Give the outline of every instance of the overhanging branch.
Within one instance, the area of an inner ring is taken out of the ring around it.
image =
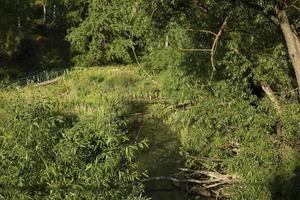
[[[217,33],[213,32],[214,31],[204,30],[196,30],[189,28],[185,30],[189,31],[200,32],[211,34],[215,36],[217,36]]]
[[[300,8],[294,5],[290,6],[299,11],[300,11]]]
[[[212,72],[210,82],[211,82],[213,78],[216,71],[215,62],[215,56],[216,52],[219,39],[223,32],[227,23],[229,16],[227,16],[223,22],[223,23],[218,32],[214,40],[211,50],[211,58]]]

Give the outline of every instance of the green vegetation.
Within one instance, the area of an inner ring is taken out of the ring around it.
[[[157,1],[133,0],[44,0],[8,1],[0,0],[0,81],[6,84],[18,78],[39,71],[75,67],[71,72],[39,86],[33,83],[26,86],[15,84],[1,88],[0,99],[0,198],[7,199],[146,199],[150,196],[154,199],[173,198],[175,193],[161,196],[149,190],[172,185],[196,198],[203,196],[221,199],[258,199],[262,200],[299,199],[300,165],[299,151],[300,115],[299,97],[300,79],[300,1],[260,0],[161,0]]]
[[[116,85],[116,89],[109,88],[111,79],[106,79],[108,83],[102,86],[94,81],[94,77],[108,75],[104,72],[94,70],[89,72],[79,71],[72,73],[56,86],[38,88],[30,86],[21,91],[13,90],[1,93],[1,116],[7,116],[1,119],[1,177],[0,181],[1,189],[1,198],[8,199],[27,199],[31,198],[40,199],[143,199],[140,195],[142,187],[132,184],[140,175],[136,173],[133,159],[134,152],[146,145],[142,142],[132,142],[128,140],[127,122],[124,118],[130,111],[130,106],[122,95],[118,95],[117,90],[128,87],[122,84]],[[120,83],[132,83],[127,73],[124,79],[120,78]],[[116,77],[112,74],[110,78]]]

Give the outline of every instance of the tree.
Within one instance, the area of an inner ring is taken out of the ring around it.
[[[298,36],[297,30],[294,27],[289,21],[289,18],[287,13],[287,9],[290,7],[298,9],[297,8],[294,4],[296,3],[288,3],[288,1],[285,1],[283,6],[281,5],[275,5],[274,8],[279,23],[283,34],[285,38],[287,47],[288,47],[289,55],[291,61],[296,75],[298,85],[299,95],[300,93],[300,40]],[[297,20],[299,19],[294,19]]]
[[[0,38],[1,44],[0,49],[1,53],[11,50],[11,46],[15,46],[14,45],[17,39],[19,29],[21,25],[20,18],[22,11],[23,7],[20,5],[20,1],[6,1],[4,0],[0,2],[1,4],[0,12],[1,16],[3,16],[0,21],[0,25],[1,29],[0,34]]]
[[[103,64],[111,62],[120,62],[127,63],[131,62],[133,55],[132,51],[135,45],[134,43],[140,38],[145,29],[148,22],[141,9],[143,5],[143,1],[117,0],[110,1],[100,0],[90,0],[88,3],[88,14],[82,20],[78,27],[74,27],[70,29],[70,33],[67,37],[74,49],[79,54],[76,58],[77,64],[86,65],[86,66]]]
[[[270,20],[270,23],[274,23],[280,26],[280,28],[285,39],[285,43],[288,49],[289,55],[296,76],[298,87],[299,93],[300,95],[300,40],[297,32],[299,29],[299,17],[294,15],[299,11],[298,7],[300,2],[296,1],[290,1],[287,0],[283,1],[240,1],[241,5],[246,7],[250,9],[256,9],[260,15],[262,15]],[[292,22],[291,24],[289,18],[292,18]]]
[[[163,84],[168,92],[179,101],[191,101],[192,107],[184,114],[178,113],[174,118],[183,124],[181,128],[181,136],[189,167],[198,169],[209,168],[239,174],[244,181],[245,186],[243,190],[234,195],[234,199],[270,199],[279,194],[287,198],[289,194],[289,179],[294,175],[293,170],[300,164],[297,159],[299,131],[299,96],[294,88],[299,87],[296,76],[297,68],[291,58],[290,48],[296,49],[297,43],[296,33],[299,29],[298,0],[293,4],[282,4],[278,1],[179,1],[158,1],[148,5],[149,11],[153,25],[148,38],[146,59],[149,67],[158,68],[166,76]],[[292,39],[292,44],[288,44],[284,37],[287,30],[281,30],[284,22]],[[277,13],[283,10],[289,14],[289,23],[280,21],[282,17]],[[263,169],[272,169],[267,175]],[[165,47],[165,38],[168,38],[168,45]],[[271,183],[273,191],[269,192]]]
[[[0,20],[1,31],[0,32],[0,39],[1,43],[0,48],[1,53],[10,55],[14,53],[20,41],[24,35],[24,33],[28,31],[29,22],[32,15],[33,0],[18,0],[6,1],[2,0],[1,3],[0,13],[3,17]]]
[[[189,48],[187,45],[179,45],[170,40],[171,45],[181,51],[190,53],[191,56],[198,52],[200,59],[205,59],[211,66],[211,77],[208,83],[216,75],[220,77],[230,75],[233,80],[237,78],[241,79],[246,78],[243,82],[261,87],[275,104],[279,104],[272,89],[284,91],[292,90],[295,82],[299,89],[299,38],[297,32],[299,29],[299,2],[282,1],[235,1],[231,0],[213,1],[195,1],[174,1],[167,7],[162,6],[155,11],[152,20],[162,12],[165,17],[163,21],[167,24],[176,21],[179,23],[182,31],[187,34],[187,38],[192,41]],[[291,66],[297,79],[294,79],[294,75],[289,72]],[[186,20],[174,19],[181,16],[185,16]],[[164,30],[169,29],[168,25],[165,25]],[[161,1],[167,5],[168,1]],[[173,10],[170,14],[169,8]],[[235,56],[235,62],[232,56]]]

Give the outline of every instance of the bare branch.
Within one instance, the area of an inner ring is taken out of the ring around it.
[[[218,172],[212,171],[197,170],[193,170],[185,168],[179,168],[179,170],[183,172],[187,172],[200,175],[204,175],[208,177],[211,177],[213,179],[232,180],[233,182],[237,182],[239,178],[238,176],[232,175],[222,174]]]
[[[217,186],[223,185],[228,183],[225,181],[219,181],[221,182],[217,182],[217,183],[205,186],[204,187],[209,189],[210,188],[219,187]]]
[[[139,61],[135,51],[135,49],[133,45],[131,46],[132,52],[133,54],[136,61],[136,62],[140,68],[141,68],[144,73],[145,74],[149,77],[151,76],[145,71],[143,67]]]
[[[185,168],[179,168],[181,178],[166,176],[151,177],[140,180],[140,182],[146,182],[151,181],[162,180],[171,181],[175,183],[188,183],[191,187],[191,191],[195,192],[199,194],[204,194],[210,197],[222,197],[229,196],[226,194],[222,192],[224,188],[237,183],[241,180],[240,179],[239,177],[235,175],[222,174],[215,171],[193,170]]]
[[[239,176],[234,175],[222,174],[215,171],[194,170],[193,170],[185,168],[179,168],[180,171],[187,177],[192,177],[194,181],[195,179],[205,183],[199,184],[200,186],[204,188],[208,191],[213,193],[216,197],[219,195],[221,190],[226,186],[238,183],[240,180]]]
[[[188,183],[203,184],[212,183],[212,180],[205,180],[189,179],[179,179],[171,177],[159,176],[161,177],[151,177],[141,180],[141,182],[146,182],[156,180],[166,180],[178,183]]]
[[[191,31],[200,32],[211,34],[215,36],[216,38],[217,35],[218,34],[208,30],[196,30],[189,28],[188,27],[187,31]]]
[[[223,22],[223,23],[218,32],[214,40],[211,50],[211,58],[212,72],[210,82],[211,82],[213,78],[216,71],[215,62],[215,55],[217,48],[218,41],[224,30],[228,20],[229,16],[227,16]]]
[[[300,11],[300,8],[294,5],[292,5],[293,8],[299,11]]]
[[[189,52],[205,52],[210,54],[210,58],[212,67],[212,71],[210,81],[211,84],[213,78],[216,71],[215,60],[215,56],[217,48],[218,42],[224,30],[226,25],[229,18],[229,16],[227,16],[224,20],[218,32],[219,33],[215,33],[211,31],[207,30],[195,30],[197,31],[211,34],[215,36],[211,49],[187,49],[179,48],[180,51]],[[187,30],[191,30],[195,31],[193,29],[189,29]]]

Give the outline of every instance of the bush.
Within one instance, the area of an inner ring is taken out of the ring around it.
[[[180,110],[170,113],[166,115],[173,129],[180,132],[182,147],[182,153],[186,158],[186,164],[188,168],[199,170],[211,170],[225,173],[238,175],[241,179],[241,183],[235,187],[227,188],[232,195],[232,199],[261,199],[269,200],[279,195],[283,197],[288,198],[291,188],[291,180],[295,175],[294,171],[299,163],[297,156],[297,151],[294,147],[297,140],[297,133],[298,127],[294,125],[299,121],[299,109],[296,104],[290,103],[285,105],[283,113],[279,116],[271,103],[266,97],[262,98],[258,98],[253,95],[245,93],[242,89],[227,81],[219,81],[210,86],[213,88],[203,86],[189,85],[190,78],[177,76],[178,78],[174,80],[174,76],[162,74],[163,92],[178,102],[188,102],[188,109]],[[277,133],[277,123],[279,118],[281,122],[281,132]]]
[[[64,111],[56,102],[46,101],[38,98],[29,104],[19,98],[18,101],[10,102],[14,105],[14,109],[9,111],[12,116],[4,123],[4,127],[0,131],[0,155],[1,159],[0,168],[0,197],[7,199],[101,199],[138,199],[144,199],[141,197],[142,187],[132,184],[140,176],[135,170],[135,166],[133,162],[134,153],[142,144],[133,145],[128,140],[126,132],[126,123],[119,118],[127,110],[116,109],[123,104],[117,101],[107,103],[103,112],[98,112],[88,116],[80,116]]]

